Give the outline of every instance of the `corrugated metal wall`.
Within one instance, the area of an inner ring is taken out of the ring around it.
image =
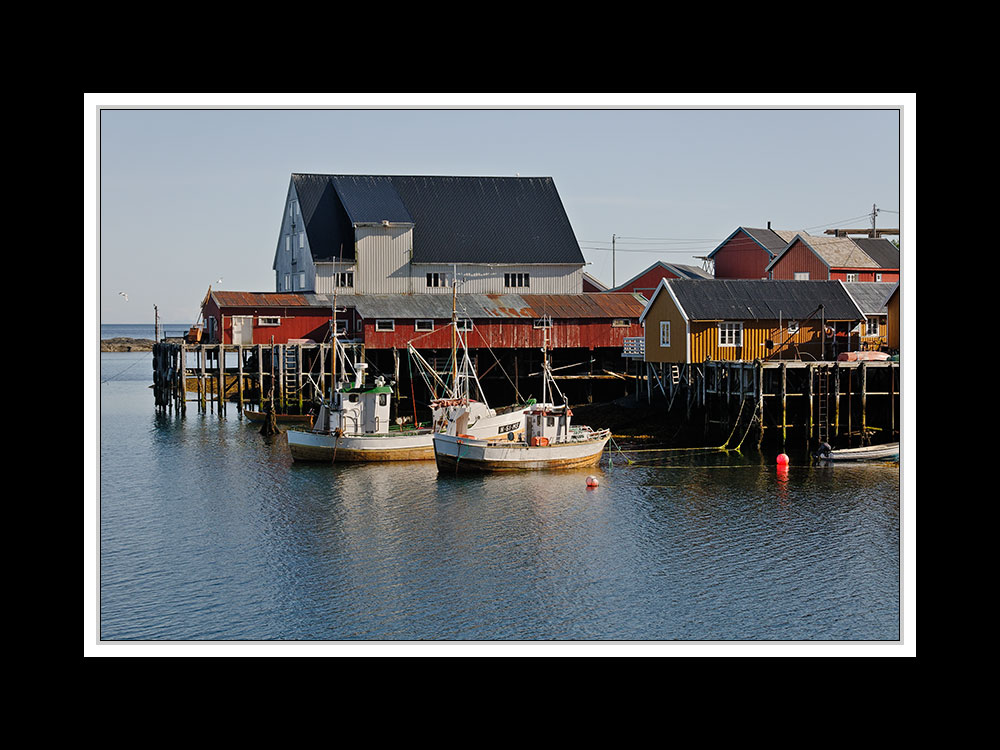
[[[822,331],[819,321],[801,322],[797,333],[791,335],[788,330],[788,321],[783,321],[780,330],[776,321],[749,321],[726,321],[729,322],[742,322],[742,346],[719,346],[719,322],[694,322],[691,326],[691,361],[702,362],[710,358],[717,361],[747,361],[797,358],[804,353],[819,358],[822,347]],[[767,340],[773,343],[768,349]]]

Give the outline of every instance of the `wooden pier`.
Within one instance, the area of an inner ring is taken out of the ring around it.
[[[225,414],[231,402],[241,415],[248,408],[263,412],[270,408],[277,413],[303,414],[330,389],[333,369],[332,345],[328,343],[309,343],[257,345],[190,344],[163,340],[153,345],[153,385],[155,406],[159,409],[186,413],[188,401],[195,401],[199,412]],[[343,373],[344,364],[338,356],[337,369]],[[353,353],[355,346],[347,343],[347,350]]]
[[[242,415],[247,409],[293,415],[306,413],[330,391],[333,366],[331,343],[300,343],[243,345],[221,344],[188,344],[176,339],[159,341],[153,345],[154,395],[155,408],[185,413],[190,401],[195,402],[199,412],[225,415],[231,405]],[[628,360],[623,364],[617,350],[564,349],[555,377],[574,403],[626,396],[637,376],[628,371]],[[539,393],[541,353],[533,348],[469,351],[490,403],[507,404]],[[415,404],[426,404],[433,396],[409,361],[405,349],[366,349],[363,343],[341,341],[351,362],[367,362],[372,376],[380,373],[396,385],[397,399],[397,415],[406,420],[420,421]],[[422,350],[427,360],[442,376],[450,374],[450,351]],[[346,371],[342,355],[337,358],[336,371],[340,376]],[[348,365],[347,370],[353,379],[353,369]]]
[[[643,384],[648,403],[665,403],[668,413],[682,408],[682,418],[690,424],[701,424],[704,435],[746,428],[759,446],[768,433],[782,447],[800,442],[813,447],[823,442],[844,446],[897,441],[900,428],[900,363],[893,361],[786,361],[711,361],[697,364],[663,365],[648,363],[645,382],[636,388],[636,400],[641,399]]]

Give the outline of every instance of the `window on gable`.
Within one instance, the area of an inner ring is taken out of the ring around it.
[[[671,347],[670,336],[670,321],[660,321],[660,347]]]
[[[794,280],[810,280],[810,272],[795,272],[794,276]]]

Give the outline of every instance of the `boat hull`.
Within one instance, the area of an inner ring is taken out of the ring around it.
[[[434,456],[439,472],[451,473],[464,472],[488,472],[572,469],[598,465],[609,436],[603,436],[590,440],[541,446],[534,446],[518,443],[489,442],[438,433],[433,440]]]
[[[894,461],[899,459],[899,443],[850,449],[834,450],[826,455],[821,455],[817,457],[821,462],[840,463],[872,461]]]
[[[419,433],[396,435],[340,435],[293,430],[286,431],[290,454],[296,461],[342,462],[409,461],[433,459],[432,433],[428,431]]]
[[[324,462],[412,461],[434,459],[433,430],[415,430],[411,429],[380,434],[333,433],[290,429],[286,432],[290,452],[294,460]],[[472,427],[468,427],[469,433],[478,438],[493,437],[511,432],[518,436],[523,429],[522,425],[524,408],[515,411],[479,418]]]

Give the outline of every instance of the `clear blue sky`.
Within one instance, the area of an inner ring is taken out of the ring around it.
[[[228,290],[274,291],[272,264],[290,173],[552,176],[589,266],[585,269],[606,284],[623,282],[657,260],[695,265],[739,226],[802,230],[817,234],[836,226],[868,226],[872,205],[879,206],[878,227],[901,226],[901,145],[906,117],[913,128],[914,94],[812,96],[671,98],[664,95],[583,98],[575,95],[446,98],[446,106],[493,105],[490,109],[434,109],[418,96],[366,95],[356,109],[311,109],[307,107],[344,106],[347,100],[328,97],[91,94],[85,101],[85,230],[85,292],[102,323],[152,323],[155,304],[164,323],[194,323],[208,285]],[[533,109],[554,104],[582,103],[583,109]],[[612,236],[619,237],[612,273]],[[698,109],[664,108],[694,102]],[[225,109],[247,103],[257,109]]]

